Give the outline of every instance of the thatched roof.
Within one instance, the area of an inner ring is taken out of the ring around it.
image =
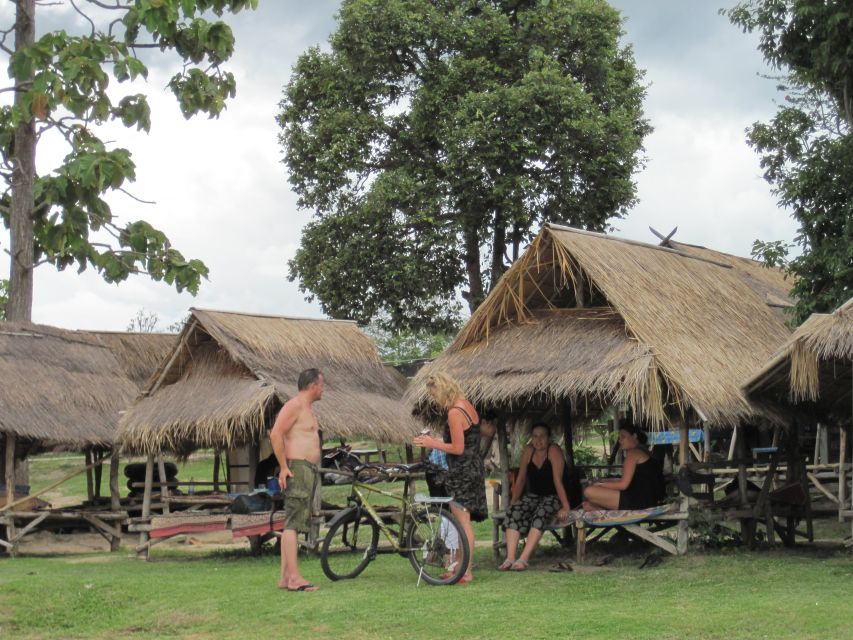
[[[129,379],[142,391],[148,386],[149,379],[162,363],[165,358],[174,348],[176,341],[176,335],[169,333],[141,333],[89,331],[110,348]]]
[[[807,319],[757,373],[751,376],[744,387],[750,397],[765,404],[772,412],[774,403],[777,415],[784,415],[784,410],[778,411],[779,406],[789,406],[801,403],[815,403],[823,419],[832,418],[849,422],[851,411],[851,394],[853,390],[853,297],[831,314],[814,314]]]
[[[676,415],[688,415],[691,410],[713,427],[731,425],[759,415],[740,390],[738,381],[767,357],[790,333],[774,308],[785,302],[789,285],[778,271],[760,269],[756,263],[699,247],[666,248],[547,224],[471,317],[453,344],[415,376],[406,399],[422,409],[427,401],[423,381],[433,371],[447,369],[463,386],[473,403],[511,407],[527,406],[532,399],[615,402],[627,401],[635,413],[660,428]]]
[[[111,350],[94,335],[39,325],[0,322],[0,431],[12,433],[21,438],[38,442],[46,446],[61,446],[79,448],[91,445],[107,445],[112,443],[120,411],[126,408],[137,394],[137,389],[127,377]]]
[[[315,366],[324,372],[327,391],[315,407],[325,437],[363,436],[387,442],[409,442],[417,432],[417,425],[400,401],[403,384],[383,367],[372,342],[353,322],[289,318],[192,309],[173,351],[154,376],[145,396],[123,416],[118,433],[125,450],[142,453],[165,450],[183,454],[200,447],[229,447],[259,440],[283,404],[297,392],[296,381],[300,371]]]

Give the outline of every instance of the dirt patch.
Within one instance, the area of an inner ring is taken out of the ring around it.
[[[24,537],[19,546],[20,554],[30,556],[65,556],[83,554],[98,554],[79,558],[69,559],[69,562],[103,562],[132,553],[138,541],[138,534],[125,534],[122,539],[122,549],[116,553],[111,553],[109,543],[99,534],[87,532],[57,533],[46,531],[40,531]],[[153,554],[159,549],[176,548],[193,552],[204,553],[219,549],[249,548],[247,538],[233,538],[230,531],[188,535],[181,535],[159,543],[153,547]]]

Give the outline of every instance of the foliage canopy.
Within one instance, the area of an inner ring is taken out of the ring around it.
[[[215,118],[225,107],[226,100],[235,95],[235,77],[219,67],[234,53],[234,37],[227,23],[209,18],[256,7],[258,0],[128,0],[40,3],[29,0],[16,0],[12,25],[3,25],[0,47],[6,60],[15,102],[0,107],[0,173],[6,185],[0,200],[3,221],[11,230],[12,271],[10,301],[18,319],[28,319],[32,301],[32,268],[46,262],[61,270],[75,264],[81,272],[91,265],[109,282],[120,282],[133,273],[143,273],[195,294],[208,268],[199,260],[187,259],[171,245],[165,234],[144,221],[120,221],[104,198],[110,191],[123,191],[135,178],[135,166],[127,149],[113,147],[98,136],[97,127],[111,121],[146,132],[150,127],[150,109],[144,93],[122,92],[118,87],[147,79],[149,65],[166,52],[173,52],[181,66],[168,83],[186,118],[202,111]],[[35,175],[35,148],[50,137],[64,141],[68,152],[61,164],[43,175]],[[48,31],[36,39],[36,19],[65,24],[68,28]]]
[[[392,328],[450,330],[459,318],[458,290],[473,310],[544,221],[561,221],[591,230],[606,230],[610,218],[624,216],[637,199],[632,176],[641,164],[642,141],[651,129],[642,114],[643,85],[630,48],[620,46],[621,18],[604,0],[344,0],[328,52],[315,46],[300,57],[284,93],[279,118],[285,161],[301,207],[313,209],[315,216],[304,231],[301,247],[290,264],[290,276],[333,317],[350,317],[364,323],[383,317]]]
[[[794,322],[800,323],[813,312],[829,312],[853,296],[853,58],[850,54],[853,40],[853,12],[848,3],[824,2],[820,0],[753,0],[740,3],[728,12],[730,19],[745,30],[760,34],[759,49],[769,63],[786,74],[780,87],[787,95],[771,122],[754,124],[748,131],[748,140],[760,155],[765,178],[772,185],[781,205],[789,209],[800,226],[795,241],[803,252],[788,263],[787,268],[795,278],[792,293],[797,301]],[[792,246],[780,241],[755,241],[754,254],[775,265],[784,262]]]

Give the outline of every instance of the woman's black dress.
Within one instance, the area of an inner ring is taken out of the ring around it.
[[[483,461],[480,455],[480,434],[479,423],[475,424],[464,410],[458,407],[452,407],[451,410],[456,409],[463,412],[469,423],[469,427],[464,432],[464,451],[459,455],[447,454],[448,469],[445,484],[448,493],[458,503],[464,507],[470,512],[472,521],[484,521],[488,515],[485,486],[485,473]],[[443,440],[446,444],[451,442],[449,424],[445,423]]]

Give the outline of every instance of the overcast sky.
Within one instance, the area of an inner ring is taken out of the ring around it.
[[[319,305],[308,303],[286,276],[286,264],[298,246],[301,229],[312,214],[296,209],[277,140],[278,128],[274,120],[281,91],[299,54],[311,45],[324,44],[334,28],[338,1],[261,0],[259,10],[232,18],[237,42],[235,58],[227,65],[237,78],[237,96],[218,120],[184,120],[171,93],[164,88],[173,70],[153,68],[145,90],[152,107],[152,130],[146,136],[114,127],[103,136],[132,150],[138,177],[130,191],[155,205],[143,205],[123,196],[111,198],[114,212],[124,219],[143,218],[162,229],[185,256],[203,259],[211,271],[196,298],[138,276],[118,285],[105,284],[94,272],[57,272],[47,265],[36,270],[33,321],[72,328],[124,330],[140,307],[157,313],[162,327],[182,318],[190,306],[322,318]],[[791,240],[797,228],[787,212],[778,209],[761,174],[756,154],[746,145],[744,129],[755,121],[769,118],[775,110],[774,83],[758,76],[768,72],[755,48],[755,38],[743,34],[717,12],[725,0],[620,0],[611,3],[626,15],[624,44],[631,44],[649,85],[645,111],[655,130],[646,140],[647,168],[637,176],[640,203],[626,219],[614,222],[618,235],[642,241],[654,241],[649,225],[666,234],[677,226],[676,239],[748,257],[754,238]],[[39,171],[53,167],[65,150],[39,147]],[[8,260],[1,261],[0,276],[8,275]]]

